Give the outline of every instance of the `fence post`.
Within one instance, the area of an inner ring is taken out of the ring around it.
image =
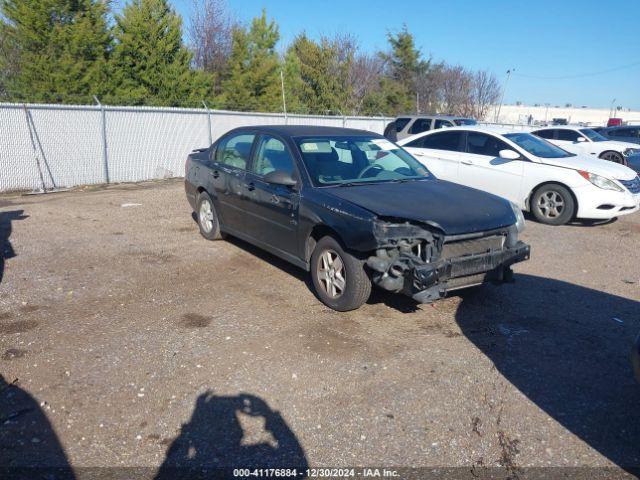
[[[106,123],[106,114],[104,106],[101,103],[95,94],[93,97],[95,101],[100,108],[101,114],[101,127],[103,150],[103,159],[104,177],[105,183],[109,184],[110,182],[109,170],[108,159],[107,136]]]
[[[203,99],[202,103],[204,106],[207,112],[207,118],[208,132],[209,146],[211,146],[213,142],[212,141],[212,133],[211,114],[209,108],[205,101]]]

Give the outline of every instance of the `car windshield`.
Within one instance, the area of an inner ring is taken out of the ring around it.
[[[562,158],[576,156],[550,143],[543,139],[528,133],[510,133],[503,136],[510,140],[520,147],[531,154],[540,158]]]
[[[409,154],[393,143],[383,138],[375,137],[351,136],[319,136],[295,139],[299,148],[306,168],[315,186],[336,185],[351,185],[356,183],[375,182],[388,182],[424,179],[432,176],[429,171]]]
[[[587,136],[591,141],[596,142],[606,141],[609,140],[609,139],[594,130],[589,128],[584,128],[586,129],[581,129],[580,132]]]
[[[473,119],[467,118],[459,118],[461,119],[457,119],[453,120],[454,122],[457,126],[470,125],[477,125],[477,121]]]

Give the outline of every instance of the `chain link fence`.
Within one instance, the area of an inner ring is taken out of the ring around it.
[[[40,191],[91,184],[130,182],[183,176],[186,157],[193,149],[206,146],[231,129],[239,126],[273,124],[319,125],[355,128],[381,133],[391,118],[377,117],[294,115],[237,112],[199,109],[101,106],[76,106],[0,103],[0,192],[25,190]]]

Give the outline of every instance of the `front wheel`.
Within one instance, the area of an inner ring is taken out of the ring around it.
[[[624,158],[620,153],[612,151],[608,151],[603,153],[598,157],[604,160],[610,161],[624,165],[626,165],[626,162]]]
[[[533,194],[531,200],[531,211],[535,218],[542,223],[553,225],[561,225],[565,224],[573,218],[575,214],[575,202],[571,193],[566,187],[558,184],[548,184],[540,187]]]
[[[343,249],[335,239],[328,235],[318,241],[311,258],[311,272],[312,280],[317,296],[324,304],[337,311],[347,311],[357,309],[369,298],[371,291],[371,282],[364,268],[364,262]]]

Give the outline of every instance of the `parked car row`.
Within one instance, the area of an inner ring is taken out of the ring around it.
[[[562,225],[575,218],[586,219],[606,219],[635,212],[640,208],[640,180],[634,171],[620,164],[570,152],[528,132],[492,127],[468,126],[428,132],[401,140],[399,144],[404,147],[439,178],[489,192],[510,200],[523,210],[531,212],[538,221],[554,225]]]
[[[256,126],[233,129],[209,147],[192,152],[187,159],[185,185],[187,197],[196,214],[202,236],[213,241],[228,233],[266,250],[309,272],[319,300],[335,310],[344,311],[357,308],[368,299],[372,285],[410,296],[420,302],[432,302],[455,290],[490,281],[510,281],[512,264],[528,259],[531,249],[517,238],[524,227],[523,211],[530,211],[539,222],[558,226],[574,219],[608,219],[640,210],[640,177],[624,164],[637,153],[626,144],[609,141],[590,129],[559,126],[529,132],[476,125],[464,118],[402,117],[392,124],[395,134],[425,129],[394,143],[383,136],[360,130],[305,126]],[[443,121],[458,123],[444,128]]]

